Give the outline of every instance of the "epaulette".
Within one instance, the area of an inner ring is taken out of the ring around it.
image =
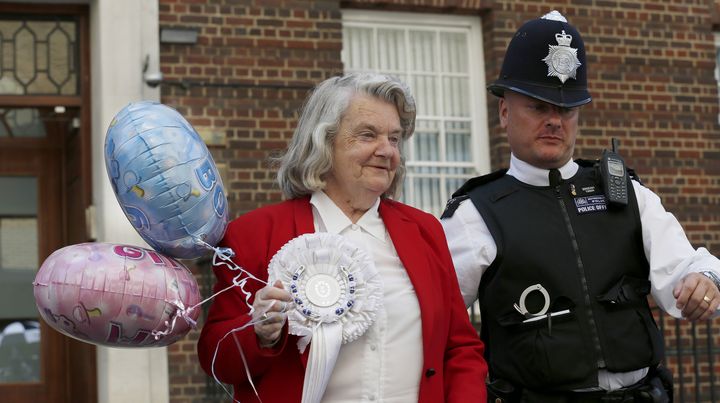
[[[628,174],[631,179],[636,181],[640,184],[644,186],[644,185],[639,176],[634,169],[628,168],[627,169]]]
[[[465,182],[457,191],[453,193],[452,198],[447,203],[441,218],[442,219],[451,217],[463,201],[469,198],[468,193],[475,188],[503,177],[507,171],[507,169],[503,169],[481,176],[472,178]]]
[[[599,160],[576,159],[575,161],[579,166],[589,168],[596,166],[599,162]],[[628,175],[631,179],[636,181],[642,185],[644,185],[641,180],[639,176],[633,168],[626,168]]]
[[[576,159],[575,161],[579,166],[588,168],[593,167],[600,162],[599,161],[599,160]]]
[[[446,204],[445,210],[443,212],[440,219],[450,218],[455,212],[462,202],[470,197],[467,195],[462,195],[455,197],[451,198]]]
[[[488,174],[477,177],[472,178],[465,182],[458,190],[453,193],[452,197],[454,198],[459,196],[466,195],[472,190],[477,187],[493,181],[498,179],[502,177],[507,173],[507,169],[501,169]]]

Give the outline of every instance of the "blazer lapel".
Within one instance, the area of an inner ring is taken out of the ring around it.
[[[308,233],[314,233],[315,231],[311,205],[309,196],[293,200],[293,215],[295,222],[295,237]]]
[[[433,306],[440,303],[434,295],[434,289],[432,285],[432,279],[426,245],[417,224],[386,200],[381,200],[379,212],[401,261],[414,287],[419,303],[421,314],[423,341],[425,356],[429,356],[426,350],[429,346],[428,341],[431,335],[434,311]]]

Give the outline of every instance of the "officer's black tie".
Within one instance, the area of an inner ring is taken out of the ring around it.
[[[561,175],[558,169],[552,168],[554,169],[550,169],[549,174],[549,183],[551,187],[555,187],[559,185],[561,183],[562,179]]]

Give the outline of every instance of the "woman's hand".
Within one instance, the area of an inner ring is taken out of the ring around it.
[[[288,309],[292,300],[291,294],[285,290],[281,281],[277,280],[273,285],[268,285],[261,289],[256,293],[253,305],[253,320],[257,322],[254,326],[255,332],[258,338],[261,347],[273,347],[280,339],[282,329],[287,318],[286,312]]]

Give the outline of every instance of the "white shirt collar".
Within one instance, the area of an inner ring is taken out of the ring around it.
[[[549,180],[548,176],[549,170],[535,167],[519,159],[513,154],[511,154],[510,167],[507,174],[512,176],[524,183],[535,186],[549,186]],[[579,167],[575,161],[571,160],[563,166],[559,168],[559,170],[563,179],[567,179],[573,177],[577,172]]]
[[[351,221],[334,202],[333,200],[322,191],[315,191],[311,197],[310,202],[318,214],[321,221],[327,233],[339,234],[348,227],[354,225]],[[379,209],[380,197],[376,201],[360,219],[355,224],[379,240],[385,241],[385,227],[383,222],[379,215]]]

